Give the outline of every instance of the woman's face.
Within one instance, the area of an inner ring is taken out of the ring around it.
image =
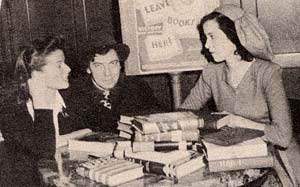
[[[90,66],[87,70],[88,73],[91,73],[93,78],[97,85],[106,90],[110,90],[111,89],[117,84],[120,74],[120,70],[121,68],[118,56],[115,50],[111,49],[107,54],[103,55],[96,54],[94,58],[94,61],[90,62]]]
[[[64,54],[62,50],[55,50],[47,55],[45,58],[46,65],[43,66],[41,70],[42,70],[43,77],[45,81],[46,86],[49,88],[58,90],[59,89],[64,89],[69,87],[69,85],[68,76],[71,70],[67,64],[65,64],[65,58]]]
[[[207,20],[203,25],[204,34],[205,34],[207,39],[205,45],[205,46],[209,51],[216,62],[220,62],[234,58],[234,53],[236,49],[236,47],[228,38],[225,34],[219,27],[218,23],[214,20]]]

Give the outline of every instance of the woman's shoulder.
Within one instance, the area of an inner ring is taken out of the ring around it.
[[[276,70],[277,69],[281,69],[280,65],[279,65],[272,61],[270,61],[259,59],[255,59],[255,65],[256,69],[261,69],[265,70],[268,69],[272,69]]]
[[[276,64],[275,62],[263,60],[261,59],[256,59],[254,63],[254,72],[257,72],[255,73],[264,75],[269,74],[273,74],[273,72],[278,71],[282,70],[281,69],[280,65]]]

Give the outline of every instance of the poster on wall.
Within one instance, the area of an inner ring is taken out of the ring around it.
[[[132,0],[120,0],[119,2],[123,42],[130,46],[131,52],[125,66],[126,75],[150,74],[189,71],[202,69],[207,62],[201,54],[201,45],[197,28],[199,22],[203,16],[209,13],[219,6],[219,0]]]

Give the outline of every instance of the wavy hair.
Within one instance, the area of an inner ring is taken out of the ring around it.
[[[247,61],[249,62],[253,60],[253,55],[241,44],[237,34],[237,32],[235,28],[234,22],[226,16],[220,13],[216,12],[213,12],[203,17],[197,27],[200,36],[200,40],[202,44],[202,48],[201,52],[206,58],[209,62],[215,62],[214,58],[212,56],[209,51],[205,46],[205,45],[207,38],[204,32],[203,27],[204,23],[205,23],[210,20],[216,20],[219,26],[220,30],[222,30],[227,37],[236,47],[236,53],[240,55],[242,60]]]
[[[45,64],[46,66],[45,57],[47,56],[52,52],[59,49],[62,50],[64,49],[64,41],[62,37],[47,37],[46,39],[42,40],[36,39],[38,40],[34,40],[31,46],[25,48],[20,54],[17,59],[15,67],[15,73],[14,71],[16,81],[17,83],[18,90],[17,91],[17,98],[18,104],[26,103],[27,101],[30,97],[29,89],[27,81],[31,78],[31,73],[34,71],[41,71],[41,69]]]

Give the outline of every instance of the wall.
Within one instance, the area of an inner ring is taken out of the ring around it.
[[[81,64],[81,59],[84,53],[85,47],[90,38],[96,38],[99,43],[103,38],[101,32],[109,32],[113,34],[119,42],[121,39],[121,31],[119,14],[118,9],[118,1],[114,0],[2,0],[0,19],[0,87],[3,87],[12,80],[13,76],[14,63],[23,45],[29,45],[34,39],[51,35],[62,34],[66,40],[66,58],[73,71],[73,77],[79,76],[83,70]],[[273,7],[274,1],[270,0],[259,1],[257,0],[220,0],[221,4],[232,3],[241,6],[257,15],[266,26],[267,31],[271,33],[270,35],[274,51],[279,54],[284,53],[295,54],[290,61],[296,65],[284,70],[284,80],[289,97],[300,99],[300,92],[299,77],[300,71],[296,68],[299,64],[297,54],[300,50],[299,34],[294,32],[300,30],[299,21],[300,15],[300,11],[296,11],[295,7],[299,7],[299,0],[290,0],[278,2]],[[156,95],[168,108],[172,108],[172,103],[169,76],[165,74],[157,75],[140,76],[148,82],[154,90]],[[181,77],[182,84],[182,98],[185,98],[200,74],[199,71],[183,73]],[[285,47],[280,47],[282,42]],[[278,28],[283,32],[277,32]],[[288,59],[284,55],[282,59]],[[277,11],[281,11],[279,15]],[[293,25],[293,27],[286,27]]]
[[[104,1],[94,0],[37,0],[3,0],[0,17],[0,47],[1,83],[3,84],[11,79],[15,61],[23,46],[29,45],[34,39],[55,35],[63,35],[66,41],[66,54],[68,62],[75,71],[73,72],[78,72],[81,66],[79,60],[84,52],[85,46],[88,41],[89,37],[98,38],[101,43],[101,32],[109,32],[115,35],[114,31],[112,18],[113,16],[112,5],[111,1],[103,0]]]

